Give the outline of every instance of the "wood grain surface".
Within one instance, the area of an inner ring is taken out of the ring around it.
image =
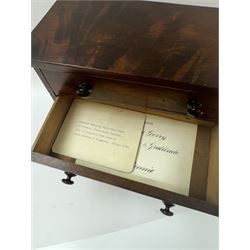
[[[130,77],[140,76],[145,78],[160,79],[170,81],[172,86],[184,83],[212,88],[218,88],[218,9],[205,7],[178,5],[162,3],[138,1],[57,1],[44,18],[32,32],[32,60],[34,64],[38,62],[75,67],[84,71],[107,74],[120,75]]]
[[[212,128],[218,121],[218,9],[214,8],[170,4],[145,1],[57,1],[33,31],[32,36],[32,64],[50,94],[56,101],[44,124],[33,147],[32,160],[42,164],[107,183],[160,199],[167,200],[171,202],[211,214],[218,215],[218,134],[214,132],[210,135]],[[78,84],[86,81],[92,85],[92,92],[89,98],[95,101],[140,111],[156,114],[199,124],[189,196],[185,196],[154,187],[115,176],[75,164],[74,159],[62,158],[51,152],[51,148],[72,101],[75,97]],[[186,116],[186,104],[189,99],[195,99],[201,102],[204,114],[201,118],[191,118]]]
[[[214,121],[218,121],[218,97],[215,93],[211,94],[204,92],[192,92],[176,90],[162,87],[153,87],[148,85],[116,80],[108,80],[99,78],[89,77],[85,74],[77,73],[72,73],[43,70],[43,75],[51,87],[55,96],[75,95],[79,84],[83,82],[88,82],[92,87],[92,91],[89,99],[114,105],[131,105],[149,109],[153,109],[168,112],[174,112],[187,118],[186,111],[187,113],[187,103],[189,99],[198,99],[203,105],[203,109],[204,113],[202,117],[203,120]]]

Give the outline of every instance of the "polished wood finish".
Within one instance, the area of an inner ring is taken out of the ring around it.
[[[211,137],[209,164],[209,168],[207,186],[207,200],[213,204],[218,205],[219,203],[219,130],[218,126],[215,126],[212,132]]]
[[[207,185],[208,166],[209,162],[210,142],[211,127],[198,126],[197,133],[195,149],[193,161],[192,171],[190,185],[189,195],[200,199],[206,199]]]
[[[175,88],[186,88],[200,86],[211,88],[218,88],[218,10],[213,8],[138,1],[57,1],[45,17],[32,32],[32,58],[33,66],[37,67],[37,63],[42,63],[41,69],[47,64],[64,66],[71,70],[75,68],[83,72],[116,79],[136,79],[141,82],[146,82],[145,78],[154,85],[158,84]]]
[[[204,114],[200,119],[204,120],[217,122],[218,118],[218,98],[217,93],[210,94],[212,93],[201,92],[197,93],[193,91],[188,91],[171,89],[160,86],[155,87],[145,84],[139,84],[134,82],[130,82],[118,80],[110,80],[98,78],[81,73],[67,72],[63,72],[47,70],[43,70],[43,75],[53,88],[53,92],[55,96],[70,95],[75,95],[80,83],[85,82],[92,84],[92,93],[88,98],[110,104],[132,105],[145,108],[165,111],[166,112],[171,112],[182,115],[189,119],[187,112],[187,103],[189,99],[196,99],[202,102]]]
[[[48,82],[41,69],[37,68],[34,68],[34,69],[44,84],[44,85],[49,93],[54,100],[56,97],[55,93],[54,93],[53,89],[49,83]]]
[[[218,215],[218,134],[216,128],[218,121],[218,9],[210,8],[141,1],[57,1],[38,25],[32,32],[32,65],[43,82],[55,102],[43,126],[33,147],[32,156],[33,161],[71,173],[100,181],[133,191],[215,215]],[[94,101],[198,124],[198,131],[191,177],[189,197],[162,189],[75,164],[75,159],[56,154],[51,151],[52,146],[73,99],[79,91],[79,84],[84,82],[90,84],[92,88],[89,99]],[[196,100],[202,104],[203,115],[197,119],[187,116],[187,102],[191,99]]]
[[[96,180],[119,187],[132,191],[163,200],[167,200],[173,203],[190,208],[214,215],[218,215],[218,206],[212,204],[206,201],[205,201],[191,197],[178,194],[162,189],[147,185],[143,183],[137,182],[106,173],[78,165],[71,162],[66,161],[36,152],[32,152],[32,160],[43,165],[49,166],[63,171],[67,171],[75,174],[81,176],[87,177]]]

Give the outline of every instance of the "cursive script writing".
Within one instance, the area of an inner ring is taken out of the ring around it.
[[[148,136],[156,138],[161,140],[164,141],[168,138],[167,137],[161,134],[154,132],[156,131],[151,130],[147,132],[146,136]]]
[[[135,165],[135,169],[139,170],[144,172],[151,173],[154,171],[153,166],[152,169],[146,167],[138,166],[140,165]]]
[[[158,146],[154,143],[144,143],[143,146],[148,150],[156,150],[164,152],[171,154],[177,155],[179,153],[178,150],[173,150],[166,146]]]

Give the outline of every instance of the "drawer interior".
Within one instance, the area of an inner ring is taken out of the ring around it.
[[[33,146],[33,153],[37,155],[33,159],[38,162],[80,175],[85,176],[122,187],[134,186],[128,189],[136,191],[158,198],[162,198],[165,194],[174,201],[187,205],[189,200],[195,202],[198,200],[207,202],[203,204],[197,203],[200,210],[204,210],[202,206],[209,204],[218,205],[218,126],[214,124],[202,124],[198,126],[195,148],[190,183],[189,195],[185,197],[166,190],[160,186],[156,186],[151,188],[149,182],[144,186],[137,182],[144,182],[140,180],[124,180],[124,176],[120,176],[116,174],[116,171],[102,169],[89,166],[84,167],[75,164],[75,159],[56,154],[52,152],[52,147],[74,98],[73,96],[62,96],[56,98],[55,102],[43,125],[37,138]],[[142,109],[141,111],[153,114],[157,113],[155,111]],[[157,115],[168,117],[168,114],[158,112]],[[138,107],[134,108],[131,106],[129,109],[138,111]]]

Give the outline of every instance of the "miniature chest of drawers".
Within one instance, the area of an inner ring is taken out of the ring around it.
[[[218,9],[212,8],[169,4],[163,3],[136,1],[57,1],[33,31],[32,36],[32,65],[46,87],[51,96],[55,101],[33,146],[32,153],[32,160],[39,163],[65,171],[69,177],[63,181],[68,184],[72,183],[71,176],[77,175],[90,178],[163,200],[167,205],[174,203],[211,214],[218,215]],[[74,159],[58,156],[52,152],[52,147],[65,117],[75,97],[85,98],[97,102],[198,124],[189,193],[187,196],[149,185],[124,178],[76,164]]]

